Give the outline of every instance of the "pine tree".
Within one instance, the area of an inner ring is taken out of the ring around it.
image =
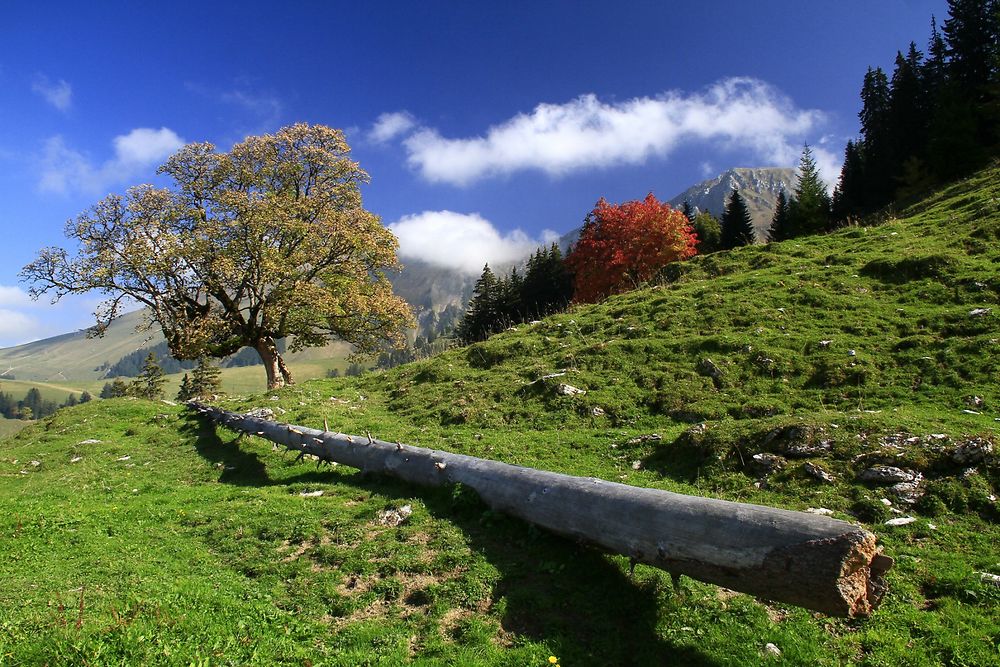
[[[721,249],[730,249],[742,246],[754,244],[756,239],[751,216],[744,200],[735,187],[732,190],[721,219]]]
[[[488,264],[486,264],[480,278],[476,282],[468,309],[456,332],[460,340],[467,344],[484,340],[493,332],[492,328],[497,319],[498,311],[497,307],[499,287],[499,283]]]
[[[888,79],[881,68],[869,68],[864,78],[861,94],[862,109],[859,113],[862,136],[861,149],[866,170],[866,188],[865,199],[870,209],[880,208],[891,201],[893,190],[893,157],[890,112],[890,93]]]
[[[689,221],[693,223],[696,216],[692,207],[688,200],[684,200],[682,207],[682,213],[687,217]]]
[[[213,365],[208,357],[199,358],[197,367],[192,371],[191,388],[194,396],[207,397],[218,393],[221,386],[221,372],[218,366]]]
[[[890,83],[889,114],[889,130],[892,160],[891,171],[894,186],[897,188],[903,173],[903,166],[908,159],[922,157],[927,140],[926,135],[929,124],[929,110],[923,91],[923,84],[920,79],[923,55],[917,50],[915,43],[911,42],[906,56],[897,51],[895,67]]]
[[[794,196],[789,203],[788,227],[790,232],[787,238],[795,238],[800,236],[819,233],[830,228],[830,199],[825,185],[820,177],[810,147],[805,145],[800,161],[798,177]]]
[[[133,396],[150,400],[155,400],[162,397],[163,386],[166,380],[162,369],[158,364],[154,353],[150,352],[145,359],[142,370],[136,380],[129,385],[127,394]]]
[[[776,242],[785,240],[789,238],[788,233],[789,219],[788,221],[789,209],[788,200],[785,194],[784,190],[779,192],[771,223],[767,234],[769,242]]]
[[[865,196],[867,189],[863,159],[862,153],[859,144],[849,140],[845,149],[845,155],[838,183],[834,191],[831,208],[832,218],[837,225],[843,224],[851,217],[861,215],[869,211]]]
[[[81,404],[89,402],[94,399],[88,391],[84,390],[81,394],[79,401]]]
[[[192,383],[187,373],[185,373],[182,378],[178,392],[176,396],[176,400],[181,401],[188,401],[195,397],[195,395],[192,389]]]

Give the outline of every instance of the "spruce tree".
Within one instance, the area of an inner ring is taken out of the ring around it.
[[[473,288],[473,295],[465,316],[457,328],[456,333],[460,340],[466,344],[484,340],[493,332],[492,328],[497,319],[497,309],[499,282],[487,263],[480,277]]]
[[[794,197],[789,201],[789,226],[790,232],[787,238],[794,238],[805,235],[815,234],[827,230],[830,226],[830,199],[825,185],[820,177],[811,149],[805,144],[801,158]]]
[[[870,209],[880,208],[891,201],[893,190],[893,157],[890,112],[890,92],[888,79],[881,68],[869,68],[864,78],[861,94],[862,109],[859,113],[862,136],[861,148],[866,169],[866,189],[865,198]]]
[[[166,380],[162,369],[158,364],[154,353],[150,352],[145,359],[142,370],[136,380],[130,384],[127,391],[128,395],[151,400],[155,400],[162,397],[163,386]]]
[[[867,212],[867,203],[865,199],[866,188],[864,166],[862,154],[859,144],[849,140],[845,149],[845,155],[838,183],[834,191],[831,208],[832,218],[837,226],[843,224],[851,217],[860,215]]]
[[[221,386],[221,372],[218,366],[213,365],[208,357],[199,358],[197,367],[193,370],[190,385],[193,396],[207,397],[218,393]]]
[[[776,242],[785,240],[789,238],[788,233],[789,219],[788,221],[789,209],[788,200],[783,189],[779,193],[769,229],[767,234],[769,242]]]
[[[696,216],[692,207],[689,201],[685,200],[682,207],[682,213],[688,218],[689,222],[694,222]]]
[[[732,190],[721,219],[721,249],[730,249],[755,243],[756,238],[751,216],[744,200],[735,187]]]
[[[89,402],[94,399],[88,391],[84,390],[81,394],[79,401],[81,404]]]
[[[187,373],[185,373],[182,378],[178,392],[176,396],[176,400],[183,401],[188,401],[195,397],[195,394],[192,389],[192,383]]]

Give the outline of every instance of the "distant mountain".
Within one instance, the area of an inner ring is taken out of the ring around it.
[[[788,195],[793,192],[796,182],[796,170],[791,168],[733,168],[714,178],[695,185],[668,201],[673,207],[680,208],[686,200],[698,211],[707,211],[717,217],[721,217],[732,189],[736,188],[747,203],[759,239],[763,240],[770,225],[778,195],[783,190]]]

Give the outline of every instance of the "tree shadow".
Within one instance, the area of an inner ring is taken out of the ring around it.
[[[501,575],[492,592],[492,607],[500,615],[501,635],[512,640],[523,638],[547,643],[564,664],[601,665],[677,664],[698,667],[712,667],[721,664],[695,647],[673,642],[659,634],[657,626],[664,609],[684,604],[683,595],[676,597],[667,574],[642,566],[634,576],[629,574],[622,558],[610,558],[599,551],[552,534],[526,522],[491,511],[472,490],[463,487],[429,488],[358,472],[354,474],[330,473],[328,469],[309,470],[278,480],[270,478],[257,454],[244,452],[237,442],[222,442],[210,421],[193,416],[187,426],[196,437],[196,450],[211,461],[237,468],[219,478],[221,482],[239,485],[348,484],[360,490],[401,501],[418,495],[430,514],[455,524],[465,535],[469,547],[497,569]]]
[[[228,442],[219,437],[216,427],[212,422],[189,411],[184,413],[178,430],[183,434],[194,439],[195,448],[199,455],[211,462],[222,471],[218,482],[240,486],[264,486],[272,484],[265,465],[260,459],[257,453],[246,451],[238,445],[241,438],[238,436]]]

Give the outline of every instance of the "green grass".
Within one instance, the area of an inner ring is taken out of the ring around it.
[[[685,578],[676,594],[666,573],[589,549],[494,513],[462,489],[426,490],[336,467],[319,469],[272,450],[269,443],[208,428],[176,406],[125,399],[95,402],[56,414],[0,444],[0,664],[80,664],[545,665],[552,654],[564,665],[842,665],[992,665],[1000,662],[1000,588],[983,582],[979,572],[1000,574],[997,459],[967,470],[950,457],[956,444],[975,438],[995,442],[999,423],[1000,173],[994,169],[950,188],[884,225],[705,257],[671,267],[662,284],[572,311],[415,364],[359,378],[311,381],[273,393],[231,396],[227,407],[280,407],[282,420],[356,433],[631,484],[796,509],[825,507],[874,531],[896,562],[883,606],[869,619],[845,621],[752,599]],[[858,472],[875,463],[890,463],[923,473],[925,496],[911,508],[888,490],[857,481]],[[764,479],[752,463],[755,452],[787,453],[793,447],[813,448]],[[394,529],[379,522],[379,511],[409,504],[412,518]],[[806,460],[836,475],[835,483],[823,484],[805,473]],[[884,526],[894,509],[919,520],[904,527]],[[588,391],[574,398],[555,394],[559,381]],[[768,641],[782,649],[781,659],[763,657]]]

